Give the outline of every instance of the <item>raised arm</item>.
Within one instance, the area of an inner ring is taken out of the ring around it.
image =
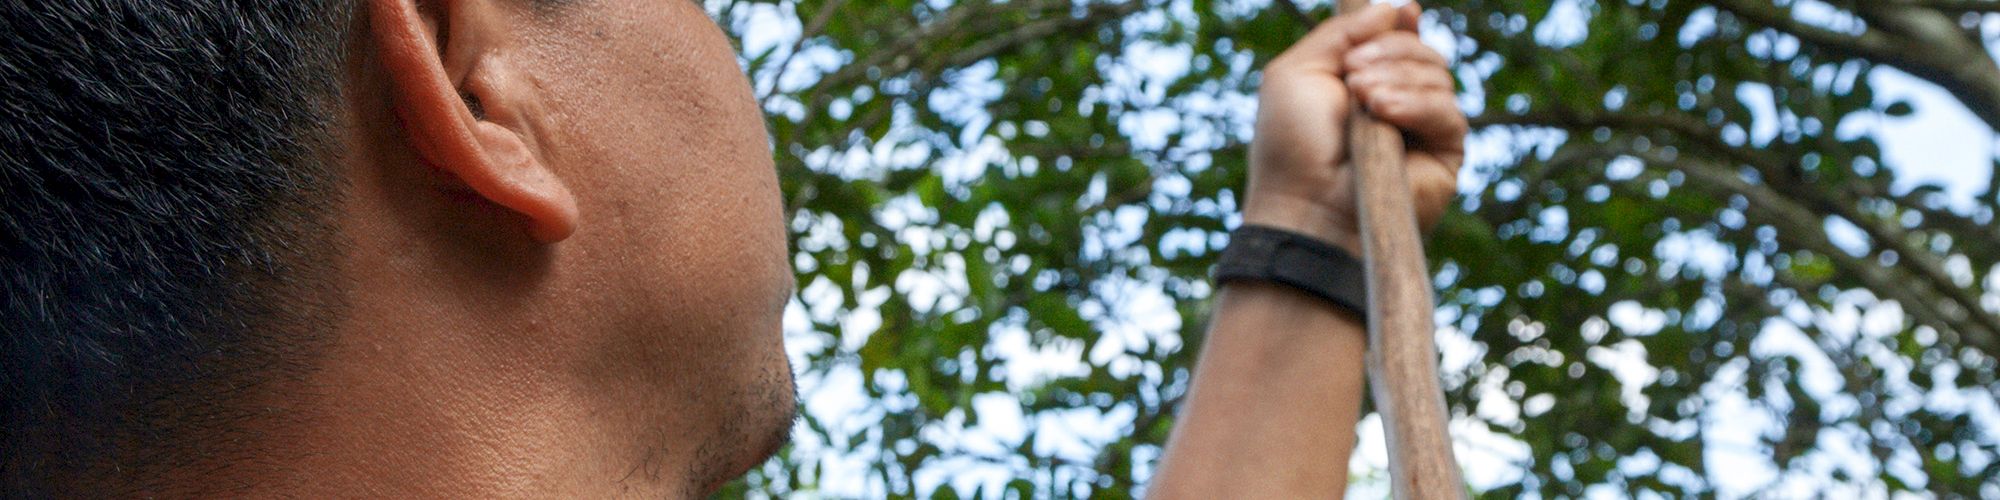
[[[1155,498],[1292,498],[1338,496],[1344,493],[1363,385],[1366,329],[1357,316],[1323,299],[1286,285],[1240,280],[1223,285],[1191,391],[1148,496]],[[1319,26],[1265,68],[1244,213],[1244,224],[1272,227],[1310,237],[1360,256],[1352,170],[1346,165],[1347,114],[1360,102],[1377,118],[1403,129],[1410,142],[1404,162],[1422,226],[1432,226],[1454,194],[1468,124],[1456,105],[1452,79],[1442,56],[1422,45],[1415,33],[1418,9],[1413,5],[1399,9],[1377,6],[1338,17]]]

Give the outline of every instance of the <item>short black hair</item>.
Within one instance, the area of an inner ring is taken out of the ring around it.
[[[238,435],[242,419],[265,410],[245,407],[275,378],[309,369],[309,354],[339,310],[339,286],[327,253],[338,246],[327,215],[340,190],[329,143],[350,32],[359,25],[354,0],[0,0],[0,228],[0,413],[0,498],[77,494],[76,484],[145,489],[147,478],[174,467],[210,467],[251,436]]]

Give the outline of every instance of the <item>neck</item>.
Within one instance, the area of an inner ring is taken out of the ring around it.
[[[474,234],[450,224],[363,224],[342,228],[352,238],[339,267],[345,271],[346,307],[310,372],[279,400],[293,417],[280,420],[256,453],[273,463],[243,473],[258,476],[240,482],[270,489],[250,496],[347,497],[600,497],[635,494],[656,497],[686,497],[696,493],[686,472],[696,460],[692,450],[656,447],[664,440],[637,439],[657,429],[694,428],[674,406],[646,415],[635,414],[590,373],[588,332],[603,325],[566,320],[561,311],[590,310],[573,291],[552,291],[547,284],[567,280],[551,251],[510,237]],[[368,192],[372,186],[364,182],[352,185],[350,220],[394,221],[394,212],[410,208],[368,202],[419,197]]]
[[[600,497],[631,494],[659,497],[692,496],[688,478],[681,475],[696,458],[685,450],[660,450],[634,443],[640,423],[582,387],[567,371],[542,361],[561,357],[555,352],[523,353],[506,344],[519,339],[561,334],[548,330],[483,328],[468,322],[482,311],[448,310],[434,303],[385,296],[378,300],[360,299],[317,370],[305,382],[292,428],[274,434],[289,438],[266,448],[264,456],[284,458],[261,484],[280,490],[271,492],[308,497]]]

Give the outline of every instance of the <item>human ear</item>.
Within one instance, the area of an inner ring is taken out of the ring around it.
[[[482,198],[525,217],[528,234],[544,244],[562,241],[576,231],[580,218],[575,198],[565,183],[539,156],[527,116],[533,112],[531,89],[507,59],[508,52],[498,45],[506,31],[504,6],[489,0],[451,0],[428,2],[420,9],[415,0],[368,0],[370,27],[381,62],[388,75],[394,108],[412,147],[425,162],[451,175]]]

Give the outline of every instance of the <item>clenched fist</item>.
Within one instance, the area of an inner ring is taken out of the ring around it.
[[[1361,104],[1377,119],[1403,130],[1409,145],[1403,160],[1421,226],[1427,231],[1436,222],[1455,193],[1457,173],[1463,159],[1468,122],[1455,103],[1454,82],[1444,57],[1421,43],[1416,33],[1419,10],[1414,4],[1399,8],[1377,5],[1327,21],[1268,64],[1264,71],[1255,135],[1250,151],[1250,167],[1244,222],[1279,227],[1319,237],[1361,256],[1353,168],[1349,163],[1347,140],[1349,115]]]

